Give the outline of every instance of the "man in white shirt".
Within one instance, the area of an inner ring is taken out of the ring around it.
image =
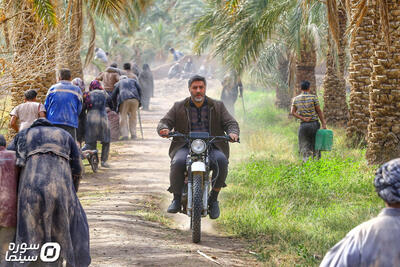
[[[40,103],[38,103],[36,98],[37,94],[36,90],[31,89],[24,92],[25,99],[25,103],[21,104],[16,107],[10,112],[11,118],[10,123],[10,127],[14,129],[17,132],[30,127],[34,121],[40,117],[46,117],[46,111],[44,105]],[[20,123],[19,128],[17,121],[19,119]]]

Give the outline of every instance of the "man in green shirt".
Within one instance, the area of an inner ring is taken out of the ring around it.
[[[301,81],[301,87],[302,93],[294,98],[292,104],[291,110],[291,114],[295,117],[301,120],[300,127],[298,132],[299,146],[299,150],[301,155],[304,162],[307,161],[310,156],[320,158],[320,151],[315,151],[314,147],[315,145],[315,137],[317,132],[320,127],[318,119],[321,121],[323,129],[326,129],[326,124],[322,110],[320,108],[319,102],[317,96],[310,93],[310,83],[307,81]]]

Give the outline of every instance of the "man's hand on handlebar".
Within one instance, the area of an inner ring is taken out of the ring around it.
[[[232,133],[230,133],[229,136],[231,140],[230,142],[238,142],[239,138],[240,137],[236,134]]]
[[[161,129],[159,132],[160,136],[164,138],[168,138],[170,136],[168,136],[170,131],[168,130],[170,129]]]

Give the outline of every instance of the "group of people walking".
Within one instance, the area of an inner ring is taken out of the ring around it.
[[[94,150],[98,141],[102,144],[101,167],[110,167],[107,162],[110,148],[111,134],[108,114],[118,112],[121,128],[122,140],[128,139],[129,132],[132,140],[136,138],[136,113],[143,100],[147,101],[147,110],[154,87],[153,79],[149,66],[145,64],[143,70],[135,74],[130,69],[130,64],[126,63],[123,70],[118,69],[116,65],[111,66],[92,80],[87,91],[82,78],[72,79],[70,69],[60,69],[57,73],[57,83],[49,88],[43,105],[36,100],[36,90],[25,91],[25,102],[12,109],[10,126],[18,133],[6,149],[5,138],[0,135],[0,154],[9,160],[2,162],[1,173],[3,173],[3,167],[7,167],[7,174],[19,175],[19,185],[1,183],[0,188],[12,192],[10,186],[14,188],[18,203],[17,207],[6,206],[14,200],[7,198],[0,198],[2,209],[6,208],[9,215],[0,217],[0,255],[2,260],[10,242],[17,244],[44,244],[48,242],[56,242],[62,247],[59,260],[45,266],[61,266],[65,260],[68,266],[88,266],[91,260],[89,250],[89,230],[86,215],[76,194],[83,171],[81,150]],[[41,266],[45,263],[40,259],[33,263],[28,261],[22,264],[2,261],[1,265],[12,266]],[[25,257],[39,258],[39,251],[26,250]]]
[[[44,105],[36,101],[37,91],[31,90],[25,91],[25,102],[11,110],[10,127],[18,132],[6,150],[6,139],[0,134],[1,175],[19,176],[19,186],[16,179],[4,179],[0,185],[1,192],[7,192],[0,201],[3,214],[0,218],[0,266],[62,266],[64,260],[67,266],[90,266],[89,228],[87,218],[77,195],[78,188],[82,173],[80,146],[84,142],[82,149],[95,149],[98,140],[102,143],[101,163],[103,167],[109,167],[107,163],[111,139],[109,117],[119,111],[122,140],[136,138],[136,113],[141,104],[145,110],[149,108],[149,99],[153,96],[154,82],[149,66],[145,64],[142,71],[126,62],[122,71],[114,63],[91,82],[87,91],[81,78],[72,79],[69,69],[58,70],[57,83],[48,90]],[[394,159],[378,169],[374,183],[376,191],[386,205],[378,217],[358,226],[328,252],[320,266],[397,266],[400,261],[400,254],[397,245],[400,239],[400,189],[400,159]],[[203,76],[192,76],[188,83],[189,97],[176,103],[159,122],[156,133],[165,138],[173,129],[185,134],[191,131],[206,132],[212,135],[229,134],[232,141],[237,141],[240,133],[239,125],[233,116],[234,110],[220,102],[206,96],[206,81]],[[301,84],[302,93],[293,99],[291,114],[301,121],[299,132],[299,150],[305,162],[311,156],[319,158],[318,151],[312,149],[316,131],[320,128],[319,119],[323,129],[327,126],[316,96],[310,93],[310,83],[304,80]],[[213,174],[214,182],[209,199],[209,213],[211,220],[220,217],[218,195],[224,186],[228,171],[229,147],[226,143],[213,145],[210,155],[213,162],[210,167],[219,171]],[[175,195],[167,211],[172,214],[181,211],[181,199],[188,148],[184,143],[173,142],[170,149],[171,165],[169,191]],[[56,242],[61,246],[60,256],[57,261],[45,264],[36,249],[24,250],[24,259],[39,259],[34,261],[2,261],[8,257],[4,254],[10,242],[30,245]],[[224,80],[222,97],[233,105],[238,95],[242,95],[241,81],[232,73]],[[17,197],[17,208],[12,200],[12,194]],[[1,202],[8,198],[8,202]]]

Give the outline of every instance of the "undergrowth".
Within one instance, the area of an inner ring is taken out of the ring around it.
[[[274,97],[273,93],[257,92],[247,92],[245,100],[247,112],[245,115],[239,104],[236,105],[241,127],[241,144],[231,144],[232,151],[228,187],[223,191],[221,205],[222,211],[219,226],[225,230],[249,240],[258,259],[269,265],[292,266],[317,266],[328,249],[345,236],[347,232],[358,224],[376,215],[383,206],[383,202],[378,199],[372,184],[376,166],[368,166],[365,159],[365,151],[361,148],[351,149],[346,146],[345,133],[343,129],[334,129],[334,149],[329,152],[323,152],[321,160],[302,164],[297,150],[297,136],[298,122],[288,116],[288,112],[274,108],[273,101]]]

